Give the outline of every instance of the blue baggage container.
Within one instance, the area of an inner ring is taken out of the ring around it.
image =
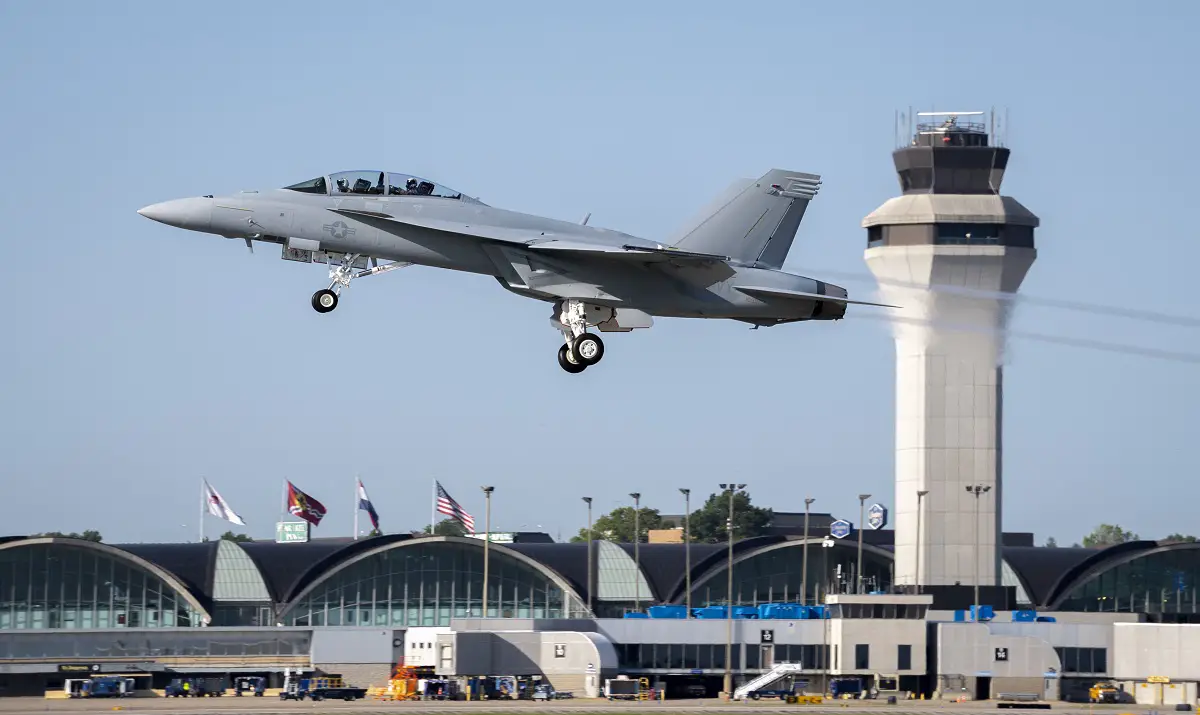
[[[1056,622],[1056,617],[1048,616],[1037,616],[1035,620],[1038,622],[1045,622],[1052,623]]]
[[[687,618],[687,610],[686,606],[674,605],[660,605],[648,607],[647,611],[650,618],[683,619]]]
[[[1037,619],[1037,614],[1035,610],[1018,610],[1013,612],[1012,619],[1015,622],[1035,622]]]
[[[624,614],[624,618],[640,618],[644,619],[649,617],[646,613],[638,612],[627,612]]]

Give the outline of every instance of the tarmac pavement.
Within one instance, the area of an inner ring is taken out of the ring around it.
[[[224,696],[217,698],[150,698],[54,700],[41,698],[0,698],[0,713],[58,713],[64,715],[91,715],[119,713],[142,715],[290,715],[334,715],[342,713],[360,715],[399,713],[446,713],[450,715],[504,715],[531,712],[570,715],[598,715],[653,712],[702,715],[783,713],[817,715],[933,715],[971,714],[986,711],[1016,715],[1156,715],[1174,712],[1172,706],[1096,705],[1054,702],[1050,711],[1037,709],[999,709],[994,701],[956,703],[935,701],[904,701],[888,706],[885,701],[838,701],[813,705],[787,704],[781,701],[750,701],[730,703],[720,699],[637,702],[582,699],[545,702],[495,700],[480,702],[444,701],[414,701],[390,702],[368,699],[353,701],[281,701],[276,698],[261,698]]]

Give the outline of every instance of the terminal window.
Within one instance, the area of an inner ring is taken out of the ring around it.
[[[911,645],[902,644],[898,645],[897,660],[897,670],[912,670],[911,657]]]
[[[855,649],[855,670],[866,670],[870,668],[869,648],[869,644],[856,644]]]
[[[1062,673],[1090,673],[1103,674],[1107,673],[1107,648],[1057,647],[1055,649],[1062,665]]]

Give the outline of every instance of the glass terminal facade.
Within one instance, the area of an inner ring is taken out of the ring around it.
[[[770,548],[733,564],[734,602],[736,606],[800,600],[803,585],[801,542],[796,542],[781,548]],[[855,584],[852,573],[856,565],[856,551],[840,544],[837,549],[825,549],[817,542],[809,544],[807,590],[809,603],[818,602],[826,593],[853,593]],[[723,564],[719,569],[715,569],[702,581],[692,584],[692,607],[724,604],[728,602],[726,593],[728,577]],[[889,589],[891,582],[891,559],[863,551],[864,592]],[[834,550],[833,556],[822,552]]]
[[[61,629],[179,627],[202,625],[203,614],[194,609],[185,597],[165,581],[135,563],[90,548],[63,544],[36,544],[0,550],[0,629]]]
[[[317,582],[284,616],[284,624],[291,626],[449,626],[451,618],[480,617],[482,613],[483,550],[479,546],[447,542],[402,543],[337,569]],[[587,616],[586,608],[573,593],[566,592],[543,572],[495,547],[489,553],[487,616],[505,618],[570,618]]]
[[[1174,614],[1199,614],[1197,588],[1200,584],[1200,548],[1175,548],[1152,552],[1118,564],[1097,574],[1072,588],[1058,604],[1056,609],[1067,611],[1115,611]]]

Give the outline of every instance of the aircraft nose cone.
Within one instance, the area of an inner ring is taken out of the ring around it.
[[[164,224],[188,230],[207,231],[211,225],[212,199],[204,198],[183,198],[149,205],[138,210],[139,215]]]

